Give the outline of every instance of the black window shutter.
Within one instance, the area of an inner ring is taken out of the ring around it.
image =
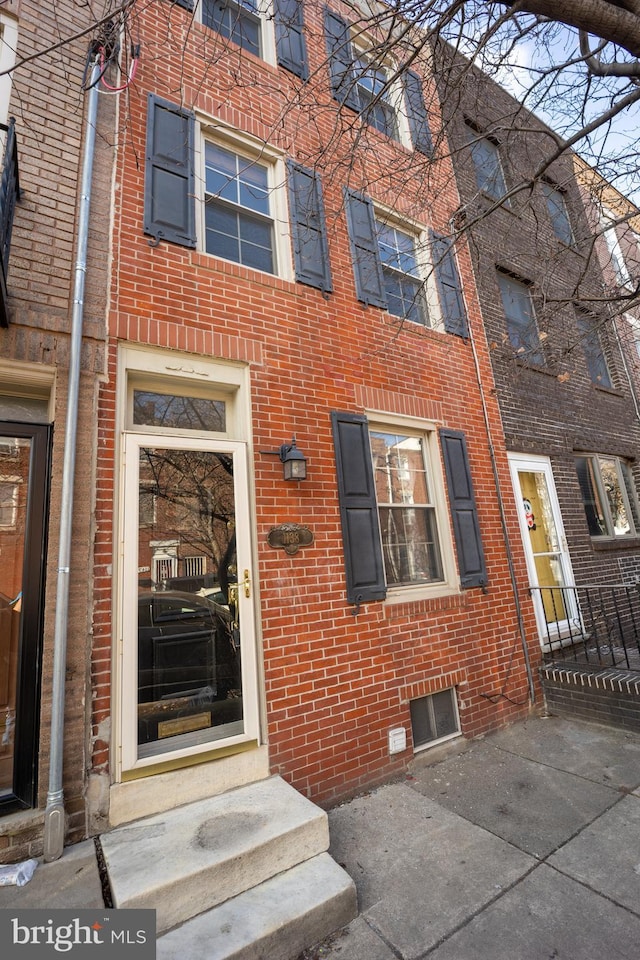
[[[460,278],[454,254],[453,245],[450,239],[431,231],[432,255],[444,325],[446,332],[463,337],[468,337],[468,325]]]
[[[364,415],[335,412],[331,414],[335,449],[339,499],[344,548],[348,602],[357,604],[368,601],[385,599],[386,587],[376,495],[367,419]]]
[[[320,179],[315,172],[288,161],[288,176],[296,276],[297,281],[319,288],[324,291],[332,291],[325,218]]]
[[[192,248],[196,246],[194,152],[195,120],[193,113],[150,93],[148,106],[145,187],[144,232],[157,238]]]
[[[346,206],[357,294],[359,301],[386,309],[387,302],[375,226],[375,219],[372,201],[363,195],[345,189]]]
[[[173,5],[181,7],[189,11],[193,11],[194,7],[194,0],[173,0]]]
[[[404,75],[405,95],[410,132],[414,149],[430,157],[433,152],[433,146],[424,99],[421,79],[418,74],[408,70]]]
[[[274,19],[277,61],[279,65],[305,80],[309,77],[307,52],[303,29],[303,8],[301,0],[274,0]]]
[[[348,25],[342,18],[327,8],[325,14],[325,27],[332,89],[334,97],[338,101],[356,111],[360,112],[360,103],[354,80],[354,61]]]
[[[464,433],[443,428],[439,432],[441,441],[450,506],[457,550],[461,587],[466,588],[487,585],[488,579],[467,450],[466,441]]]

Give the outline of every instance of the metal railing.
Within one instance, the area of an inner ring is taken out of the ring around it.
[[[640,672],[640,583],[630,585],[612,584],[559,587],[530,587],[540,622],[544,622],[543,650],[546,656],[555,660],[568,660],[597,668],[607,667]]]
[[[0,124],[0,131],[4,131],[6,135],[0,185],[0,326],[8,327],[7,290],[7,279],[12,229],[16,202],[20,197],[17,139],[15,132],[15,119],[11,118],[8,125]]]

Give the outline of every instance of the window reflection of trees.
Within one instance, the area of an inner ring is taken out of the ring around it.
[[[152,540],[178,540],[183,551],[187,548],[190,554],[201,554],[209,558],[208,567],[217,570],[229,562],[229,546],[234,537],[235,518],[232,456],[217,452],[147,448],[140,450],[140,489],[146,493],[152,489],[156,507],[153,515],[145,518],[152,521],[144,530],[144,546],[149,547]]]

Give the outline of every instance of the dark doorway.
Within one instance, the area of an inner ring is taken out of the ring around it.
[[[51,430],[51,426],[5,421],[0,421],[0,814],[33,806],[36,799],[43,614]]]

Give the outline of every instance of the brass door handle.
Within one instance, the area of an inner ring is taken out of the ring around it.
[[[245,597],[248,598],[250,597],[250,583],[249,570],[245,568],[244,573],[244,578],[242,584],[244,588]]]

